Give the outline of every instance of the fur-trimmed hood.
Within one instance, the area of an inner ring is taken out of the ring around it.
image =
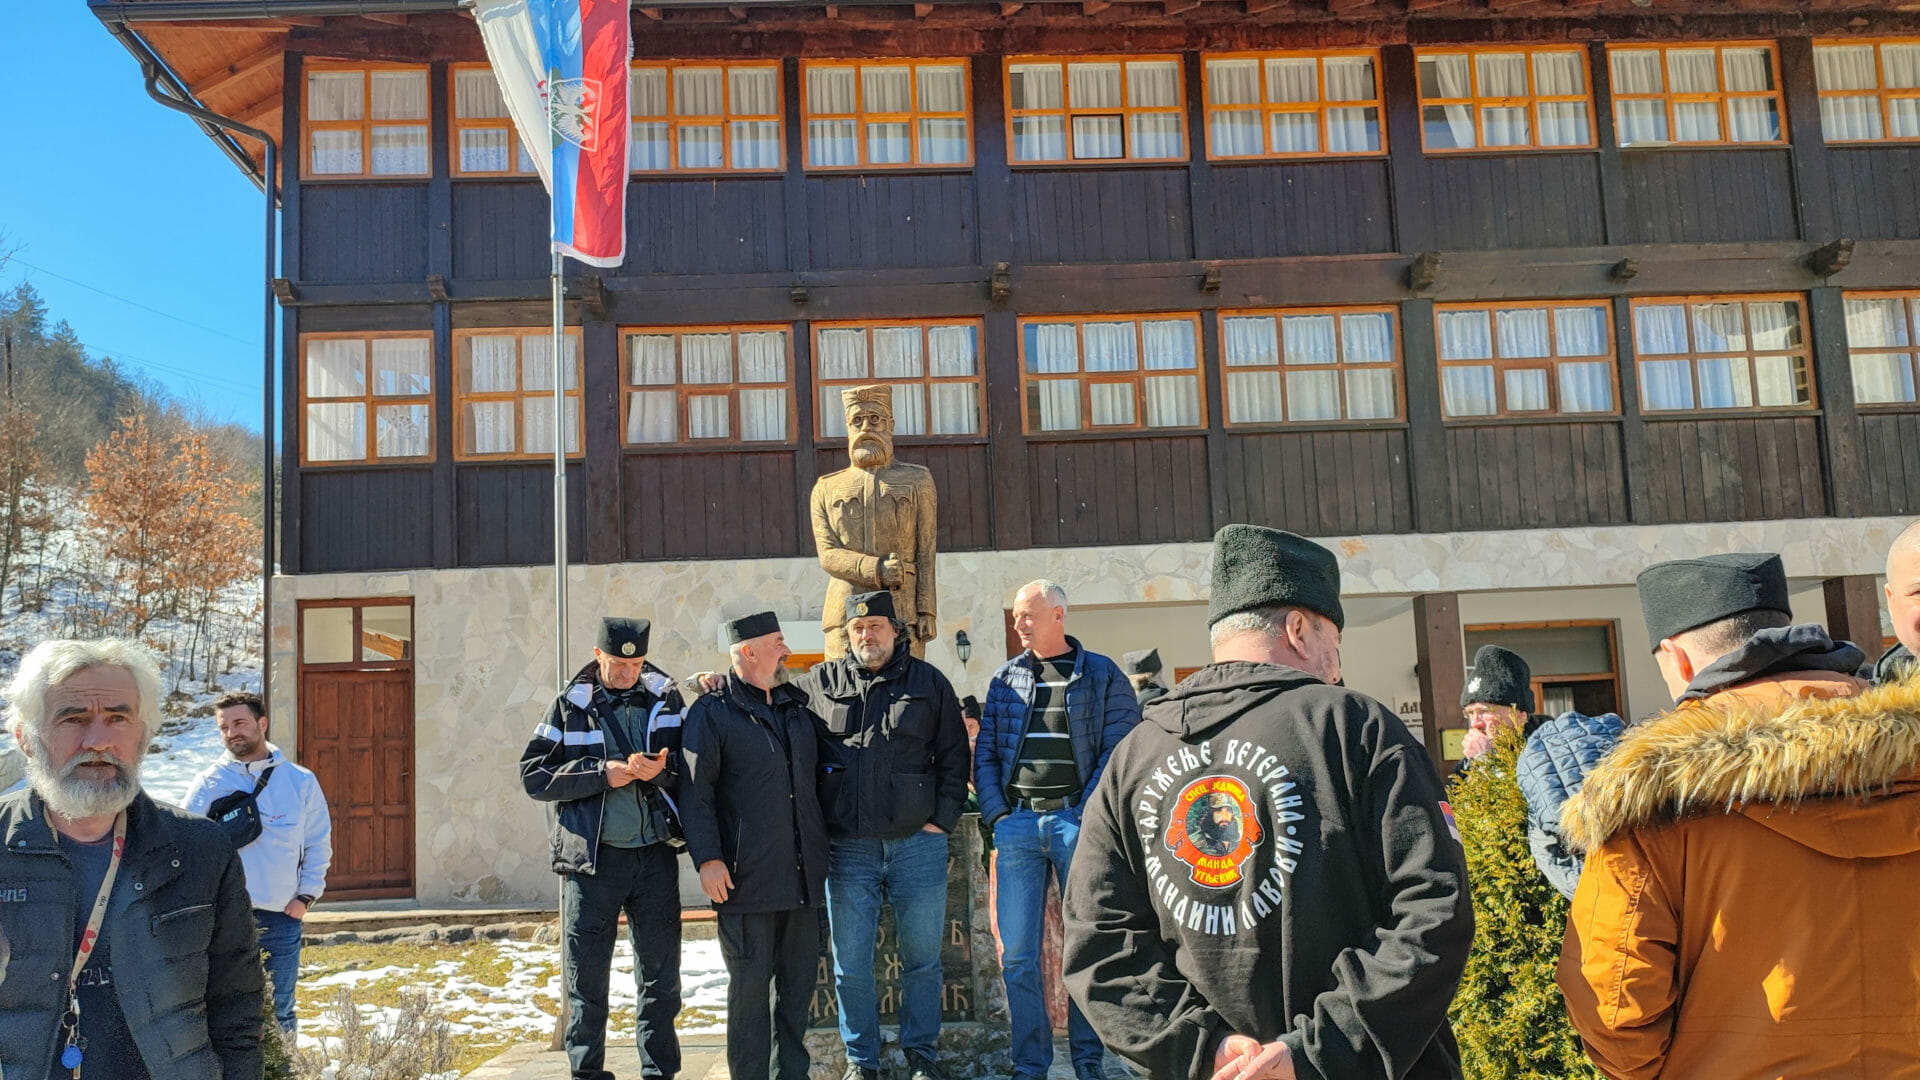
[[[1911,679],[1848,696],[1792,697],[1784,685],[1775,700],[1736,693],[1720,694],[1632,727],[1562,809],[1562,824],[1570,842],[1589,852],[1622,830],[1666,823],[1701,813],[1740,813],[1807,846],[1842,857],[1866,857],[1920,850],[1920,679]],[[1821,813],[1799,812],[1801,800],[1831,798]]]

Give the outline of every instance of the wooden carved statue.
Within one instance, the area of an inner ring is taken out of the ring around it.
[[[924,656],[924,643],[936,634],[935,546],[936,542],[936,496],[932,475],[926,467],[894,461],[891,389],[888,385],[866,385],[843,390],[851,466],[817,479],[811,494],[812,525],[820,563],[831,577],[822,616],[827,658],[843,657],[848,651],[844,612],[849,595],[885,588],[893,594],[897,613],[910,634],[913,656]]]

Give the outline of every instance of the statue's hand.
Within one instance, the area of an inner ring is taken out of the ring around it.
[[[905,575],[913,573],[913,564],[902,559],[897,555],[890,554],[879,562],[879,577],[881,586],[889,588],[896,588],[904,585]]]
[[[912,633],[914,640],[923,642],[933,640],[937,632],[935,615],[922,613],[917,616],[912,627]]]

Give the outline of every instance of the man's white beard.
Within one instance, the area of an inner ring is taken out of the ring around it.
[[[138,759],[128,764],[104,753],[78,753],[56,773],[49,749],[36,735],[31,735],[34,753],[27,758],[27,772],[30,786],[52,812],[70,820],[76,820],[118,813],[130,805],[141,789],[138,778]],[[73,774],[80,765],[100,762],[112,764],[118,769],[115,776],[99,783]]]
[[[854,442],[850,447],[850,461],[855,467],[866,468],[876,468],[883,467],[889,463],[891,456],[891,446],[882,440],[863,438]]]

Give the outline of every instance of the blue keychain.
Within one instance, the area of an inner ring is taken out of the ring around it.
[[[61,1066],[77,1074],[82,1062],[82,1051],[78,1045],[69,1043],[62,1052],[60,1060]]]

